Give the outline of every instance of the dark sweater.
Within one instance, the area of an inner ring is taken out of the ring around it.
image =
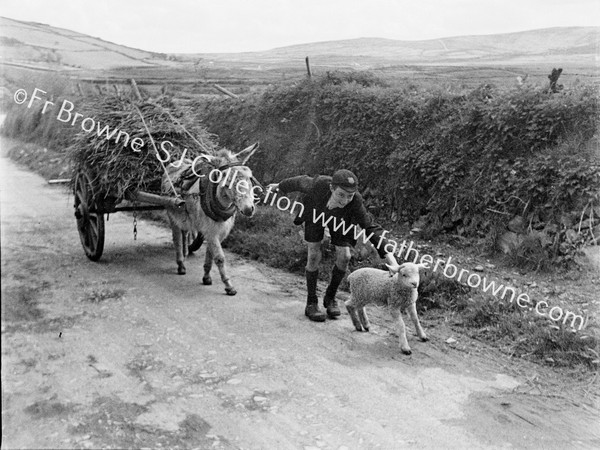
[[[320,213],[325,213],[325,220],[332,215],[337,221],[344,220],[347,230],[350,224],[359,226],[364,230],[367,237],[373,233],[369,240],[375,247],[382,259],[387,254],[384,250],[388,242],[385,238],[381,238],[384,229],[374,222],[371,215],[364,206],[362,196],[357,192],[351,201],[343,208],[327,209],[327,203],[331,195],[330,185],[332,177],[320,175],[315,177],[303,175],[282,180],[279,184],[279,190],[284,194],[292,192],[302,192],[304,195],[302,199],[304,210],[299,221],[313,223],[313,217],[318,217]],[[354,229],[347,234],[355,244]]]

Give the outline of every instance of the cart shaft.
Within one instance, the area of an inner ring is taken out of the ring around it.
[[[127,195],[127,200],[134,202],[141,202],[167,207],[171,207],[178,208],[182,207],[185,203],[184,199],[174,197],[162,196],[141,191],[137,191],[137,192]]]

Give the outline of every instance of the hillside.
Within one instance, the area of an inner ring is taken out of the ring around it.
[[[600,27],[563,27],[504,34],[450,37],[442,39],[415,41],[405,41],[376,38],[365,38],[304,44],[272,49],[267,51],[239,53],[209,53],[168,55],[126,47],[80,33],[43,24],[0,18],[0,42],[3,63],[71,70],[76,69],[99,70],[133,67],[152,69],[196,64],[196,69],[201,60],[203,65],[227,63],[236,68],[251,66],[255,70],[269,69],[297,64],[306,56],[310,56],[315,65],[334,67],[377,68],[402,64],[419,65],[450,65],[473,66],[539,64],[559,64],[590,68],[598,68]]]
[[[162,62],[160,54],[131,48],[105,41],[101,39],[80,33],[43,24],[30,22],[26,22],[0,17],[0,41],[3,62],[53,68],[72,69],[104,69],[123,66],[140,66],[152,67]],[[163,60],[167,55],[162,55]]]
[[[562,27],[528,31],[516,33],[473,36],[462,36],[431,40],[409,41],[375,38],[365,38],[304,44],[273,49],[265,52],[238,53],[236,54],[200,55],[208,58],[237,61],[271,62],[302,58],[309,55],[316,60],[323,58],[331,62],[340,59],[357,64],[385,64],[464,65],[472,65],[537,63],[545,61],[550,58],[562,62],[574,63],[583,67],[596,65],[599,52],[600,27]]]

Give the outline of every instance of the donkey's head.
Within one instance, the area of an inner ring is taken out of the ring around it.
[[[214,157],[212,163],[218,166],[222,172],[223,176],[219,183],[219,196],[221,201],[225,203],[233,204],[237,210],[246,216],[251,217],[255,211],[255,198],[257,186],[253,185],[254,178],[250,169],[245,164],[258,147],[258,142],[236,154],[226,150],[220,150]]]

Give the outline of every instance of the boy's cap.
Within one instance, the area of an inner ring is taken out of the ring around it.
[[[333,174],[331,184],[342,188],[347,191],[352,192],[356,192],[358,188],[358,180],[356,176],[351,171],[344,169],[340,169]]]

